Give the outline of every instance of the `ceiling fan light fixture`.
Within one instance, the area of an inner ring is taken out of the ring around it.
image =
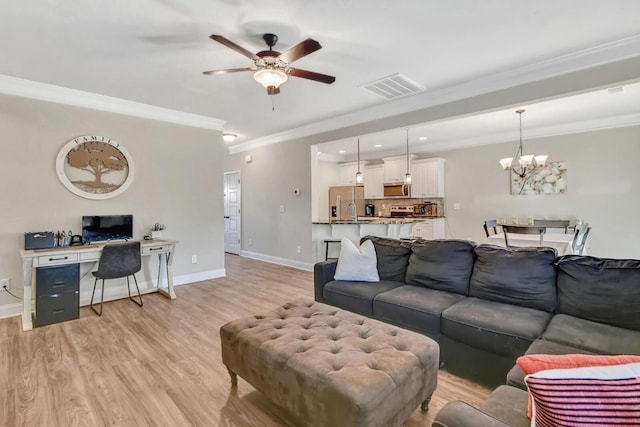
[[[272,95],[279,93],[279,86],[288,80],[288,75],[284,72],[280,70],[276,69],[268,68],[267,68],[256,71],[254,74],[254,79],[264,87],[267,89],[268,94]]]

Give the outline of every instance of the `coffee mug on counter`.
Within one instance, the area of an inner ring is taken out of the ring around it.
[[[498,219],[498,224],[503,225],[507,224],[506,223],[506,219],[503,217],[502,217]]]
[[[514,225],[518,225],[519,223],[519,221],[517,217],[512,217],[511,220],[511,224]]]

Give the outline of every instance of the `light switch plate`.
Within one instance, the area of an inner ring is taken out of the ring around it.
[[[280,205],[279,210],[282,213],[286,212],[285,211],[285,205]]]

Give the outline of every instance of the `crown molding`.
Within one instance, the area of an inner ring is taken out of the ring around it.
[[[255,139],[229,147],[229,153],[234,154],[264,146],[298,138],[306,137],[329,131],[356,125],[406,113],[419,109],[431,107],[534,82],[640,56],[640,35],[633,36],[513,69],[484,76],[474,80],[422,92],[393,101],[381,104],[314,123]]]
[[[626,127],[640,125],[640,113],[598,119],[581,121],[552,126],[527,129],[527,136],[525,142],[536,139],[586,132]],[[415,152],[418,153],[444,151],[487,145],[517,141],[519,137],[518,131],[510,131],[501,133],[463,139],[431,144],[425,149]]]
[[[225,121],[223,120],[164,108],[128,100],[68,88],[29,80],[4,75],[0,75],[0,93],[85,108],[172,123],[211,130],[222,131]]]

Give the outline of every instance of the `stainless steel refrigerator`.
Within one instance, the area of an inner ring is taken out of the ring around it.
[[[365,215],[364,186],[339,186],[329,188],[329,215],[330,221],[343,221],[354,220]]]

